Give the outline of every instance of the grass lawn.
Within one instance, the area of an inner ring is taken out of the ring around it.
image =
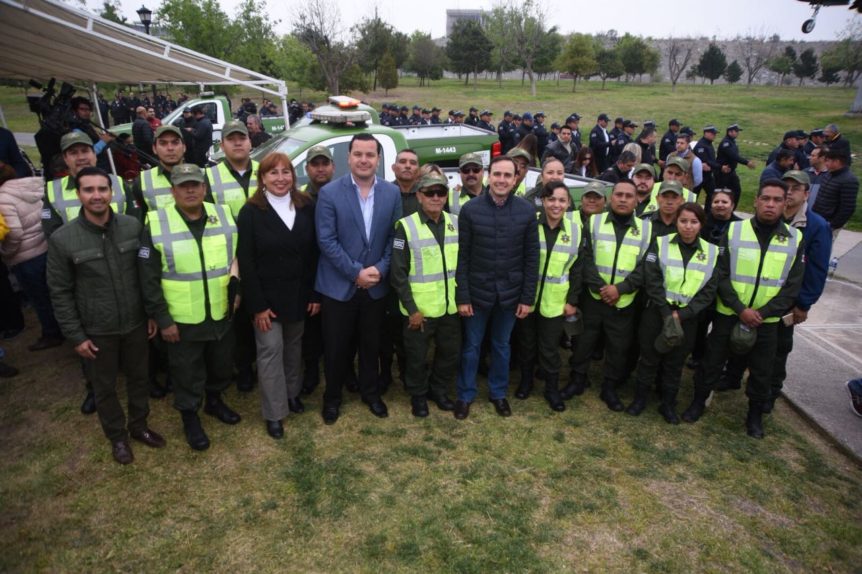
[[[434,409],[426,421],[412,418],[404,392],[394,387],[387,396],[391,417],[375,419],[353,394],[347,396],[342,418],[330,428],[320,420],[321,388],[306,401],[307,412],[287,420],[284,440],[274,441],[265,434],[257,394],[240,396],[231,388],[226,399],[244,416],[238,427],[228,427],[202,415],[213,444],[208,452],[195,453],[184,444],[179,417],[167,401],[152,401],[151,425],[170,441],[166,449],[156,452],[134,443],[135,463],[125,468],[113,462],[96,419],[77,412],[83,392],[78,363],[69,345],[41,353],[28,353],[25,346],[38,335],[33,327],[4,347],[23,374],[0,385],[0,450],[0,571],[271,572],[694,572],[852,572],[862,564],[862,472],[781,401],[767,420],[765,441],[750,440],[743,432],[745,402],[741,392],[719,395],[699,424],[670,427],[651,406],[639,419],[605,409],[594,386],[563,413],[552,413],[539,396],[513,403],[514,417],[501,420],[481,397],[466,422]]]
[[[539,81],[537,97],[531,97],[529,87],[516,80],[505,81],[501,88],[493,80],[480,80],[475,88],[456,80],[441,80],[420,88],[415,78],[404,77],[399,87],[384,95],[383,91],[355,95],[378,107],[385,101],[408,105],[438,106],[444,109],[461,109],[466,113],[470,106],[492,109],[495,121],[501,121],[503,111],[509,109],[517,113],[545,111],[548,126],[555,121],[562,122],[572,111],[581,114],[582,141],[586,141],[599,113],[632,118],[641,122],[646,119],[655,119],[660,136],[666,129],[667,121],[674,117],[695,130],[699,137],[703,126],[712,123],[720,129],[716,149],[727,125],[738,123],[744,128],[738,140],[741,154],[758,162],[755,169],[738,168],[744,192],[739,209],[751,212],[759,175],[771,150],[780,143],[784,132],[790,129],[811,129],[836,122],[857,154],[862,148],[862,118],[843,117],[855,96],[855,89],[831,87],[721,86],[681,84],[672,93],[669,84],[645,84],[608,82],[604,91],[600,82],[579,82],[577,92],[571,93],[571,81]],[[27,109],[23,89],[0,87],[0,101],[12,131],[34,132],[37,128],[36,116]],[[289,87],[290,97],[321,102],[326,94]],[[862,231],[862,201],[847,228]],[[862,160],[857,160],[853,167],[855,174],[862,180]],[[34,147],[30,158],[39,158]],[[259,100],[257,94],[244,94]]]

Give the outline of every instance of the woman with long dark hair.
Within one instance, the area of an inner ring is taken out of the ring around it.
[[[237,256],[239,263],[244,304],[253,318],[257,351],[258,377],[261,391],[262,411],[268,434],[277,439],[283,436],[282,420],[291,412],[302,412],[304,408],[299,398],[301,387],[302,338],[306,314],[315,315],[320,307],[313,285],[318,259],[313,202],[309,196],[297,190],[295,170],[288,155],[273,152],[261,161],[257,176],[257,189],[240,211],[237,218],[238,238]]]
[[[577,155],[574,166],[574,174],[586,177],[597,178],[599,174],[594,159],[593,151],[589,146],[585,146],[580,149]]]

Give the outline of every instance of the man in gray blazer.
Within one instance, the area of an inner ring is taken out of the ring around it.
[[[323,187],[320,192],[315,214],[320,252],[315,288],[322,296],[322,315],[326,387],[322,414],[325,424],[334,424],[338,418],[346,370],[352,359],[353,339],[359,342],[359,382],[361,397],[376,417],[388,417],[387,407],[381,399],[377,381],[380,331],[383,325],[394,225],[401,217],[401,199],[398,187],[376,177],[382,151],[381,146],[371,134],[363,133],[354,136],[349,145],[348,159],[349,173]]]

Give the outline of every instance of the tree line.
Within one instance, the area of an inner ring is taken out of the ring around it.
[[[571,79],[574,92],[580,79],[599,78],[603,90],[608,79],[631,81],[649,75],[653,81],[663,75],[659,68],[663,62],[673,88],[681,79],[714,83],[720,77],[732,85],[743,80],[750,85],[764,69],[778,75],[779,84],[794,76],[801,86],[806,80],[851,86],[862,73],[862,23],[850,22],[839,40],[818,56],[811,47],[798,52],[790,45],[779,51],[778,36],[750,35],[734,39],[733,61],[718,43],[690,38],[671,38],[659,41],[610,30],[599,34],[562,34],[547,16],[541,0],[506,0],[483,14],[482,20],[457,20],[442,47],[428,34],[417,30],[409,36],[382,20],[375,12],[351,27],[344,26],[333,0],[308,0],[285,36],[276,34],[273,27],[280,23],[267,15],[266,0],[243,0],[233,15],[227,14],[217,0],[163,0],[153,22],[165,37],[192,49],[274,77],[286,78],[304,88],[340,93],[396,88],[403,73],[415,75],[421,87],[442,77],[445,70],[458,75],[466,84],[486,73],[501,82],[505,73],[520,72],[534,96],[538,79],[549,76]],[[119,14],[117,0],[103,0],[101,16],[128,25]]]

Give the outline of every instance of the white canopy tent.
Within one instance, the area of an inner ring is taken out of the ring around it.
[[[45,79],[53,77],[70,82],[82,82],[89,86],[98,83],[150,84],[155,83],[188,83],[218,85],[228,84],[245,86],[280,98],[284,115],[288,116],[285,82],[188,49],[110,21],[54,0],[0,0],[0,79]]]

